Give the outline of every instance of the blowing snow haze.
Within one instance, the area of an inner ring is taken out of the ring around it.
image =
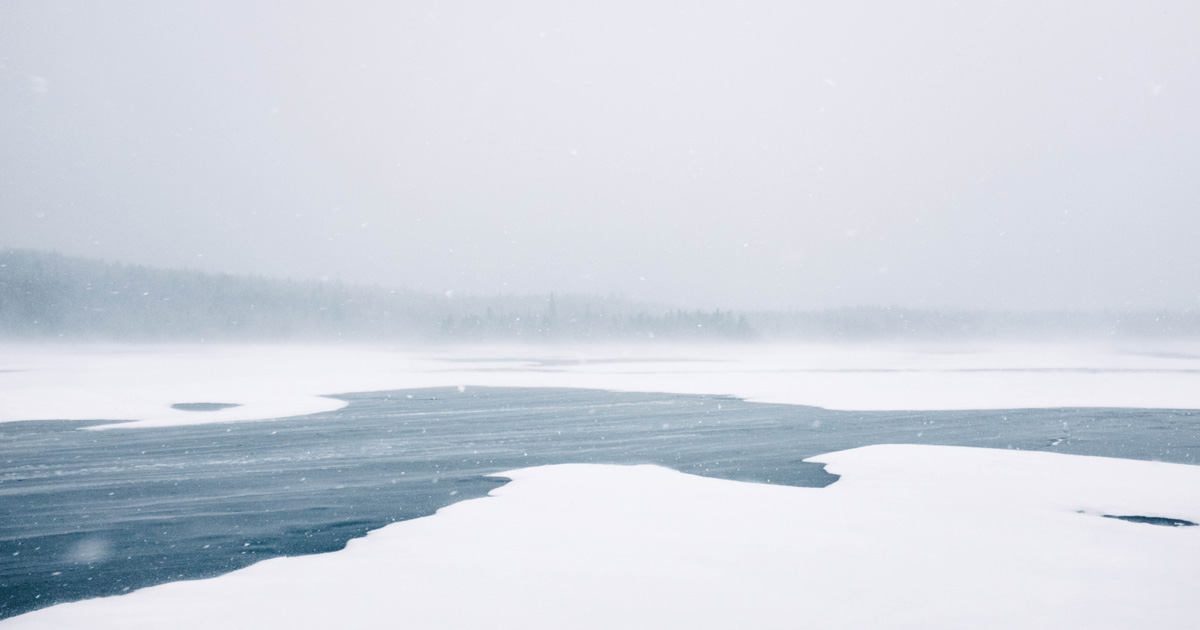
[[[573,292],[710,308],[805,309],[877,304],[916,308],[1029,309],[1200,308],[1200,6],[1193,2],[877,2],[331,3],[121,2],[7,1],[0,9],[0,247],[37,249],[158,266],[472,293]]]

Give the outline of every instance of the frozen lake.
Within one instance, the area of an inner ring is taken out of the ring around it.
[[[570,462],[659,464],[684,472],[728,479],[819,488],[836,479],[819,465],[800,461],[809,456],[871,444],[915,443],[1006,448],[1190,463],[1200,458],[1196,411],[1120,409],[1040,409],[975,411],[857,412],[750,402],[718,396],[630,393],[577,389],[465,387],[350,394],[347,408],[292,419],[130,430],[78,431],[99,422],[59,421],[0,424],[0,495],[4,508],[0,524],[0,616],[7,617],[60,602],[119,593],[162,582],[218,575],[270,557],[324,552],[341,548],[349,540],[388,523],[427,515],[450,503],[482,496],[502,482],[483,475],[523,467]]]

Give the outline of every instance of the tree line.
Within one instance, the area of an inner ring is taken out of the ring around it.
[[[919,310],[873,306],[807,311],[738,312],[726,310],[682,310],[630,301],[619,296],[554,295],[498,295],[452,296],[404,289],[331,282],[299,281],[152,268],[27,250],[0,251],[0,338],[147,341],[409,341],[418,342],[704,340],[830,341],[839,342],[992,340],[1033,341],[1067,339],[1200,339],[1200,313],[1189,311],[1085,312],[1018,312]]]
[[[0,336],[11,339],[40,339],[51,338],[150,341],[188,340],[405,341],[602,340],[675,338],[744,339],[751,335],[746,319],[724,311],[671,311],[634,303],[619,297],[511,295],[453,297],[418,291],[335,282],[297,281],[144,267],[28,250],[0,251]]]

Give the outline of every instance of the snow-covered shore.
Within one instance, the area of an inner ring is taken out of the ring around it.
[[[515,471],[493,497],[456,504],[431,517],[390,525],[332,554],[270,560],[218,578],[161,585],[120,597],[64,604],[0,622],[3,628],[344,628],[401,625],[416,627],[795,627],[1191,627],[1200,614],[1200,527],[1163,527],[1110,519],[1103,515],[1165,517],[1200,522],[1200,467],[1041,453],[906,445],[865,447],[814,458],[844,477],[826,489],[793,488],[699,478],[655,467],[565,465]],[[1074,406],[1200,408],[1200,353],[1188,348],[1165,352],[1066,347],[673,346],[626,348],[472,348],[412,350],[327,346],[6,346],[0,347],[0,421],[47,419],[135,419],[134,427],[272,418],[335,409],[345,403],[325,396],[345,392],[444,386],[584,387],[598,389],[732,395],[756,401],[814,405],[837,409],[960,409]],[[205,413],[171,409],[171,404],[191,402],[235,403],[239,406]]]
[[[1194,348],[1171,352],[1070,346],[906,346],[740,345],[596,347],[463,347],[448,349],[386,349],[350,346],[227,346],[0,345],[0,421],[43,419],[136,419],[135,427],[274,418],[337,409],[345,403],[325,396],[347,392],[444,386],[578,387],[609,390],[732,395],[750,400],[858,410],[910,409],[914,410],[1064,407],[1200,408],[1200,351]],[[237,403],[237,407],[202,413],[172,409],[173,404],[190,402]]]
[[[1200,467],[1030,452],[906,445],[865,447],[816,457],[843,478],[825,489],[795,488],[708,479],[648,466],[561,465],[511,472],[512,482],[485,498],[459,503],[432,516],[386,526],[332,554],[270,560],[215,579],[166,584],[119,597],[64,604],[0,622],[2,628],[175,628],[509,628],[817,627],[826,628],[1191,628],[1200,614],[1200,527],[1163,527],[1103,518],[1104,514],[1160,516],[1200,521]]]

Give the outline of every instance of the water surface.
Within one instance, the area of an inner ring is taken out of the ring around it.
[[[848,412],[790,405],[750,403],[728,397],[610,392],[573,389],[441,388],[344,395],[350,405],[340,410],[281,420],[123,430],[79,431],[100,422],[51,421],[0,424],[0,615],[5,617],[60,602],[113,594],[168,581],[215,576],[269,557],[326,552],[387,523],[427,515],[453,502],[482,496],[504,481],[485,475],[529,466],[574,462],[664,465],[682,472],[738,480],[820,488],[837,479],[804,457],[875,443],[918,443],[1010,448],[1191,463],[1200,457],[1199,413],[1192,411],[1105,409],[909,412]]]

